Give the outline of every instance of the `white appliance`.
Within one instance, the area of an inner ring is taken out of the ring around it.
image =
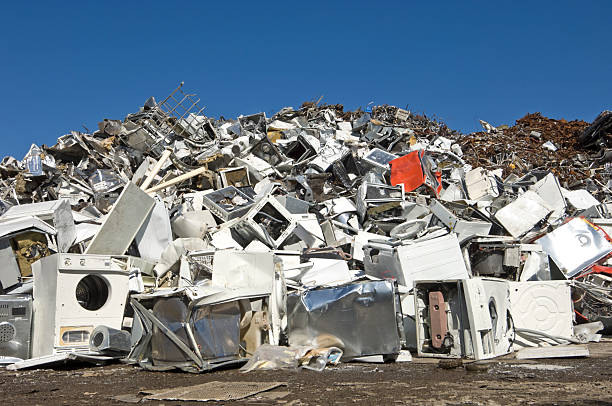
[[[30,295],[0,295],[0,358],[17,358],[23,360],[30,358],[30,345],[32,318],[32,299]]]
[[[128,296],[128,280],[130,257],[122,256],[64,254],[54,254],[32,264],[34,279],[33,296],[34,302],[32,356],[37,357],[55,354],[61,352],[88,351],[90,334],[96,326],[102,325],[121,330],[126,303]]]
[[[510,299],[512,307],[512,318],[517,329],[526,329],[544,333],[552,336],[570,338],[574,335],[573,327],[574,313],[570,282],[563,280],[554,281],[544,281],[510,282]],[[536,338],[532,335],[518,333],[514,345],[519,348],[531,346],[537,346],[543,342],[554,344],[552,340],[541,337]]]
[[[411,289],[415,280],[465,279],[469,277],[465,264],[457,236],[456,234],[451,233],[440,237],[422,241],[397,247],[397,254],[404,278],[403,284]]]
[[[471,338],[473,349],[473,357],[478,360],[492,358],[512,352],[512,338],[514,334],[514,328],[511,315],[510,292],[510,286],[507,280],[492,278],[473,278],[464,281],[463,285],[471,330]]]
[[[473,278],[471,279],[435,281],[417,281],[414,288],[417,347],[418,356],[426,357],[487,359],[510,353],[512,349],[512,339],[515,334],[510,309],[510,290],[508,281],[494,278]]]

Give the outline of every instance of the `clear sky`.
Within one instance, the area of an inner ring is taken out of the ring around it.
[[[308,1],[304,2],[156,1],[122,1],[3,2],[0,14],[0,77],[2,81],[0,104],[0,156],[13,155],[20,160],[32,143],[52,145],[60,135],[86,126],[93,131],[102,118],[123,119],[127,113],[136,111],[150,95],[162,99],[184,80],[185,89],[199,94],[209,116],[231,117],[263,111],[269,113],[323,96],[326,103],[339,103],[350,109],[369,104],[392,104],[439,117],[451,127],[468,133],[479,128],[479,118],[495,124],[510,124],[528,112],[539,111],[551,117],[592,121],[601,110],[612,108],[611,1],[526,1],[502,2],[468,1]]]

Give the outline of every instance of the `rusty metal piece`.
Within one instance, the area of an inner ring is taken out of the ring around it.
[[[442,292],[438,291],[431,291],[429,294],[429,306],[432,346],[438,349],[442,348],[444,338],[448,331],[446,311],[446,304]]]

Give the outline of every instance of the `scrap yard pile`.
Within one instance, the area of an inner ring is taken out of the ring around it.
[[[467,135],[458,142],[467,155],[466,159],[473,167],[484,166],[488,168],[503,168],[505,177],[511,173],[522,175],[526,172],[535,168],[549,170],[558,177],[565,188],[586,188],[595,193],[599,191],[601,183],[593,185],[594,180],[587,180],[593,177],[600,182],[607,176],[602,173],[605,169],[604,164],[612,160],[612,156],[605,157],[605,144],[598,140],[593,144],[581,140],[582,134],[589,134],[588,123],[581,121],[556,120],[544,117],[538,112],[519,119],[513,127],[502,126],[494,128],[484,122],[484,126],[487,131]],[[608,128],[608,134],[612,131]]]
[[[261,113],[230,119],[205,117],[197,96],[183,91],[182,84],[161,102],[151,98],[123,120],[104,119],[95,133],[70,132],[51,146],[33,145],[22,161],[8,156],[0,163],[0,361],[10,369],[50,366],[75,360],[98,365],[117,360],[151,370],[207,371],[234,366],[244,371],[284,368],[322,370],[331,365],[374,356],[386,361],[408,361],[413,356],[481,360],[510,355],[519,358],[588,356],[587,344],[612,331],[612,149],[612,112],[605,111],[592,123],[549,119],[538,114],[528,114],[513,126],[494,126],[482,120],[483,132],[462,134],[433,119],[388,105],[348,112],[340,105],[303,104],[299,109],[284,108],[270,118]]]

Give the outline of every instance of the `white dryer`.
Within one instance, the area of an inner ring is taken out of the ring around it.
[[[34,278],[33,295],[33,319],[32,356],[37,357],[55,354],[59,352],[88,351],[89,337],[94,328],[100,324],[119,330],[121,329],[128,293],[129,257],[121,256],[66,254],[54,254],[38,261],[32,265]]]

